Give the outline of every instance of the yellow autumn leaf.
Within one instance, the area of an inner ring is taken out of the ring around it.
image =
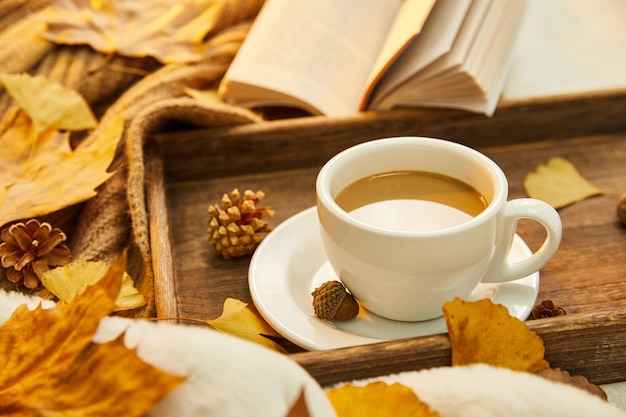
[[[231,298],[227,298],[224,303],[222,315],[215,319],[204,321],[217,330],[222,332],[255,342],[271,349],[284,353],[285,351],[281,346],[264,336],[263,335],[279,338],[281,337],[259,314],[248,307],[247,304],[239,300]]]
[[[86,200],[96,195],[95,189],[113,174],[107,171],[113,159],[117,145],[122,134],[124,125],[123,115],[119,114],[117,118],[88,143],[84,143],[71,151],[69,144],[69,133],[48,129],[38,134],[31,150],[33,125],[23,113],[7,130],[0,135],[0,210],[0,226],[18,219],[38,217]]]
[[[25,304],[14,311],[13,316],[0,327],[0,355],[2,362],[0,369],[0,409],[3,416],[22,417],[59,416],[70,417],[101,416],[105,415],[135,417],[143,416],[164,396],[184,381],[183,377],[170,375],[142,361],[134,351],[124,347],[123,336],[109,343],[98,344],[91,342],[102,318],[110,314],[120,287],[119,276],[108,274],[96,284],[89,287],[70,304],[59,302],[51,309],[38,308],[31,312]]]
[[[126,251],[123,256],[111,266],[103,262],[97,261],[74,261],[65,266],[56,268],[45,272],[41,278],[42,283],[48,290],[62,301],[68,303],[72,303],[76,296],[84,292],[86,288],[96,283],[106,275],[115,275],[122,278],[122,282],[119,294],[117,295],[113,311],[119,311],[132,309],[142,307],[146,305],[146,301],[142,294],[138,292],[131,277],[125,272],[126,258]]]
[[[301,390],[300,394],[288,413],[285,417],[311,417],[308,408],[305,395],[303,390]]]
[[[93,128],[97,125],[97,121],[87,103],[82,96],[73,90],[67,88],[58,83],[52,82],[41,76],[31,76],[27,74],[12,74],[0,73],[0,83],[20,107],[24,111],[29,115],[34,124],[36,133],[50,128],[64,130],[80,131]]]
[[[43,17],[49,27],[42,35],[50,41],[63,44],[88,44],[96,50],[106,54],[117,53],[121,55],[139,57],[151,56],[163,63],[178,62],[185,62],[195,58],[203,49],[202,42],[204,38],[220,21],[225,5],[224,1],[208,0],[146,0],[139,2],[131,2],[119,0],[100,1],[88,0],[57,0]]]
[[[559,157],[548,159],[547,163],[539,166],[532,172],[527,175],[523,183],[526,192],[529,197],[540,199],[558,209],[592,196],[602,194],[602,190],[592,184],[578,172],[574,165],[566,159]]]
[[[524,322],[510,315],[506,306],[495,304],[489,299],[468,302],[457,297],[452,301],[447,302],[442,306],[451,344],[453,366],[459,366],[477,363],[483,363],[524,372],[535,372],[550,366],[544,358],[545,350],[543,340],[529,329]]]
[[[327,396],[333,405],[338,417],[359,417],[363,416],[374,417],[438,417],[439,414],[431,410],[428,405],[421,401],[412,389],[399,383],[390,384],[380,381],[375,381],[363,386],[357,386],[350,383],[328,391]]]
[[[200,90],[188,87],[183,88],[187,95],[206,105],[224,104],[215,90]]]

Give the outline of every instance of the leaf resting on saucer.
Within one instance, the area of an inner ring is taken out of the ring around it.
[[[582,200],[595,195],[602,194],[602,190],[592,184],[580,174],[572,163],[561,157],[550,158],[546,164],[538,166],[536,170],[528,174],[525,179],[523,185],[528,196],[545,201],[557,209]]]
[[[438,417],[438,413],[431,411],[429,407],[419,399],[412,389],[396,382],[390,385],[381,381],[376,381],[363,386],[356,386],[349,383],[337,388],[328,391],[327,396],[335,409],[338,417],[358,417],[362,416],[379,417]]]
[[[239,300],[231,298],[227,298],[224,303],[222,315],[214,320],[204,320],[217,330],[228,334],[252,341],[274,350],[285,353],[285,351],[281,346],[265,336],[278,338],[282,338],[258,313],[247,306],[247,304]]]
[[[469,302],[456,297],[455,300],[443,304],[443,310],[452,347],[452,366],[458,366],[479,363],[508,368],[513,370],[532,373],[550,366],[544,359],[545,350],[543,340],[529,329],[524,322],[510,315],[506,306],[494,304],[490,299]]]

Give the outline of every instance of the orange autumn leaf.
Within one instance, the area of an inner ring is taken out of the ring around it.
[[[109,314],[113,308],[120,286],[119,275],[107,274],[96,284],[89,287],[70,304],[59,302],[54,308],[44,309],[40,306],[31,312],[25,305],[15,310],[11,318],[0,327],[0,355],[3,359],[0,368],[0,414],[7,416],[35,417],[57,415],[67,417],[112,415],[143,416],[160,399],[182,382],[184,378],[170,375],[143,362],[134,351],[124,347],[123,336],[107,344],[95,344],[91,340],[99,325],[101,319]]]
[[[107,170],[113,159],[115,151],[123,130],[123,116],[121,115],[89,142],[80,145],[72,151],[69,145],[69,133],[51,129],[36,133],[31,119],[22,113],[7,130],[0,134],[0,148],[4,151],[0,152],[0,225],[19,219],[37,217],[89,199],[96,194],[95,189],[113,175]]]
[[[52,42],[63,44],[88,44],[96,50],[105,54],[117,53],[121,55],[137,57],[151,56],[163,63],[190,61],[202,50],[202,42],[205,36],[220,23],[220,19],[224,19],[222,12],[225,6],[225,1],[206,0],[186,1],[146,0],[139,2],[134,2],[115,0],[57,0],[43,17],[49,27],[42,35]],[[251,7],[244,4],[241,7]]]
[[[285,417],[311,417],[308,408],[306,401],[306,398],[303,389],[293,405],[290,409],[288,413]]]
[[[482,363],[494,366],[503,367],[518,371],[534,372],[550,366],[544,359],[545,348],[542,339],[528,328],[525,323],[510,315],[506,307],[494,304],[490,299],[468,302],[456,297],[455,300],[443,304],[443,310],[452,347],[452,366]]]
[[[360,417],[364,416],[373,417],[436,417],[440,415],[431,410],[427,404],[423,403],[411,389],[399,383],[389,384],[377,380],[362,387],[351,384],[346,384],[340,387],[328,391],[327,395],[335,410],[338,417]]]

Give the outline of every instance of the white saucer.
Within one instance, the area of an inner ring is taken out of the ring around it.
[[[249,286],[254,304],[262,316],[276,331],[295,344],[309,350],[322,350],[375,343],[388,340],[430,335],[447,332],[444,317],[422,322],[399,322],[377,316],[363,309],[355,319],[341,322],[330,322],[319,319],[314,315],[311,292],[325,281],[339,280],[325,257],[319,230],[316,208],[312,207],[282,222],[261,243],[252,257],[249,270]],[[496,303],[505,305],[512,316],[524,320],[529,316],[536,301],[539,284],[539,272],[527,277],[506,283],[494,284],[480,284],[467,300],[490,298]],[[512,246],[511,260],[523,259],[531,255],[531,251],[520,237],[516,236]]]

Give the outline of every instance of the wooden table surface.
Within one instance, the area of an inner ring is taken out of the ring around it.
[[[207,244],[207,207],[233,188],[263,190],[266,194],[266,202],[276,210],[274,225],[315,204],[314,180],[323,162],[342,149],[366,139],[391,135],[388,131],[372,133],[372,137],[362,137],[316,134],[296,145],[283,133],[268,135],[262,142],[254,135],[221,141],[220,137],[206,138],[207,132],[194,132],[163,137],[148,150],[149,210],[155,231],[152,240],[157,278],[157,299],[159,316],[212,318],[220,316],[224,299],[231,297],[252,303],[247,284],[248,257],[234,260],[224,260]],[[563,225],[563,239],[557,254],[542,270],[538,301],[551,299],[567,311],[567,316],[528,322],[529,327],[543,338],[546,346],[546,358],[552,365],[587,377],[593,382],[601,384],[626,380],[626,228],[619,223],[616,213],[618,198],[626,189],[626,135],[619,133],[564,138],[538,137],[528,141],[498,140],[496,135],[482,137],[477,142],[461,141],[484,152],[502,167],[510,182],[510,199],[525,196],[522,184],[525,175],[552,157],[559,156],[570,160],[582,174],[605,193],[559,210]],[[306,352],[294,345],[286,344],[295,359],[323,384],[407,370],[449,365],[450,348],[447,335],[435,335],[321,352]],[[542,229],[531,222],[521,221],[517,231],[532,249],[543,240]]]

